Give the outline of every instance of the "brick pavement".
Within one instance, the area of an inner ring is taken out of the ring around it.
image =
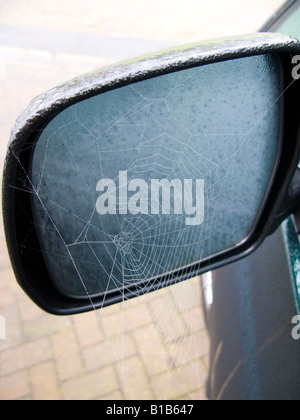
[[[46,314],[35,306],[16,285],[12,271],[8,269],[0,270],[0,312],[6,319],[7,340],[0,340],[0,399],[52,399],[158,399],[197,398],[204,397],[204,386],[207,375],[207,364],[208,342],[200,312],[200,287],[198,278],[173,287],[167,290],[144,297],[94,313],[60,318]],[[185,309],[180,308],[176,301],[179,294],[185,295],[187,304]],[[173,323],[167,327],[161,324],[157,317],[165,314]]]
[[[61,318],[48,315],[36,307],[18,287],[11,269],[5,246],[2,224],[0,230],[0,320],[5,319],[7,338],[0,341],[0,400],[39,399],[61,400],[72,399],[205,399],[204,385],[207,377],[209,342],[205,331],[200,298],[200,286],[199,277],[162,291],[96,312],[76,316]],[[243,8],[249,11],[248,18],[242,23],[239,6],[234,0],[236,7],[230,25],[222,20],[223,12],[227,13],[231,0],[217,3],[224,8],[215,19],[215,2],[190,0],[190,6],[198,8],[199,26],[195,18],[190,21],[186,12],[182,18],[182,1],[172,2],[172,15],[167,19],[170,2],[161,3],[163,20],[156,18],[156,27],[152,25],[156,1],[148,2],[145,10],[135,6],[135,0],[129,2],[130,19],[124,19],[124,6],[126,2],[117,1],[114,9],[105,8],[95,21],[95,13],[83,20],[80,6],[84,3],[71,0],[75,11],[71,15],[65,5],[71,1],[11,1],[0,4],[0,24],[49,29],[56,31],[73,31],[123,37],[137,37],[176,42],[180,42],[228,34],[229,30],[236,33],[254,31],[282,1],[274,0],[243,2]],[[10,47],[2,40],[0,47],[0,166],[1,173],[10,130],[17,116],[34,96],[76,75],[110,63],[113,58],[82,55],[78,56],[71,51],[43,51],[39,49]],[[46,19],[45,9],[52,18]],[[91,5],[95,0],[86,0]]]

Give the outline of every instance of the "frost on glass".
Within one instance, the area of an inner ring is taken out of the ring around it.
[[[279,65],[276,56],[262,55],[204,66],[157,77],[90,98],[68,108],[51,121],[41,135],[33,154],[31,179],[34,192],[33,203],[37,227],[43,252],[54,281],[62,292],[72,297],[84,297],[126,288],[167,274],[170,281],[175,270],[185,268],[237,245],[251,233],[271,181],[278,154],[280,137],[281,86]]]

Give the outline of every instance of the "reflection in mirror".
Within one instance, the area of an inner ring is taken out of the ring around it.
[[[222,62],[180,71],[143,81],[95,96],[71,106],[54,118],[40,135],[32,157],[32,182],[35,192],[32,204],[41,245],[48,268],[57,287],[65,295],[76,298],[106,294],[168,275],[171,281],[174,273],[237,246],[253,231],[272,179],[280,147],[281,78],[278,58],[274,55],[261,55],[252,57]]]

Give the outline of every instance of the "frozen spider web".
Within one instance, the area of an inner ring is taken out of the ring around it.
[[[204,386],[200,372],[204,369],[206,340],[201,323],[199,278],[135,301],[127,300],[145,293],[155,282],[158,287],[176,283],[176,271],[181,270],[182,278],[188,278],[190,266],[235,245],[248,235],[255,221],[252,215],[258,212],[269,184],[278,150],[280,103],[280,89],[274,69],[277,64],[268,56],[234,61],[235,71],[228,71],[228,63],[182,71],[135,84],[80,102],[58,115],[43,131],[34,150],[31,174],[26,174],[25,188],[33,197],[36,227],[39,233],[43,253],[52,272],[53,280],[62,292],[76,298],[88,297],[91,304],[97,295],[103,295],[103,304],[114,291],[120,291],[122,303],[106,316],[107,310],[97,311],[97,316],[124,380],[127,398],[137,398],[139,391],[131,383],[131,359],[126,354],[134,355],[133,347],[138,348],[142,367],[151,385],[147,394],[156,397],[160,384],[166,384],[158,396],[184,397]],[[192,180],[204,180],[202,223],[190,224],[186,221],[197,217],[197,192]],[[112,201],[104,203],[111,210],[100,214],[96,207],[100,192],[106,194],[111,186]],[[165,202],[154,180],[166,180],[172,187]],[[194,388],[184,384],[184,373],[195,380]],[[100,179],[106,187],[101,191],[96,190]],[[113,319],[118,328],[112,328],[106,319]],[[19,246],[27,248],[27,236]],[[126,183],[119,173],[126,174]],[[266,93],[262,98],[261,89]]]

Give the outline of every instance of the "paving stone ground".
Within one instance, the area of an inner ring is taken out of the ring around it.
[[[162,291],[96,312],[63,318],[51,316],[38,309],[24,294],[16,283],[6,250],[2,224],[0,230],[0,328],[5,320],[6,340],[0,339],[0,400],[27,400],[130,399],[205,399],[205,382],[207,377],[209,345],[201,307],[200,279],[196,278]],[[123,57],[125,44],[129,53],[145,47],[145,52],[153,45],[164,45],[209,37],[225,35],[234,30],[238,33],[255,31],[282,1],[278,0],[216,1],[124,1],[43,1],[12,0],[0,3],[0,168],[1,174],[9,134],[17,116],[34,96],[84,72],[103,66]],[[59,40],[67,33],[97,35],[97,42],[104,41],[103,55],[85,54],[83,43],[79,55],[71,42],[60,48]],[[39,29],[41,36],[51,37],[46,50],[37,36]],[[126,41],[118,51],[112,35]],[[13,35],[22,34],[23,40]],[[162,10],[158,17],[157,10]],[[216,13],[218,7],[223,9]]]

